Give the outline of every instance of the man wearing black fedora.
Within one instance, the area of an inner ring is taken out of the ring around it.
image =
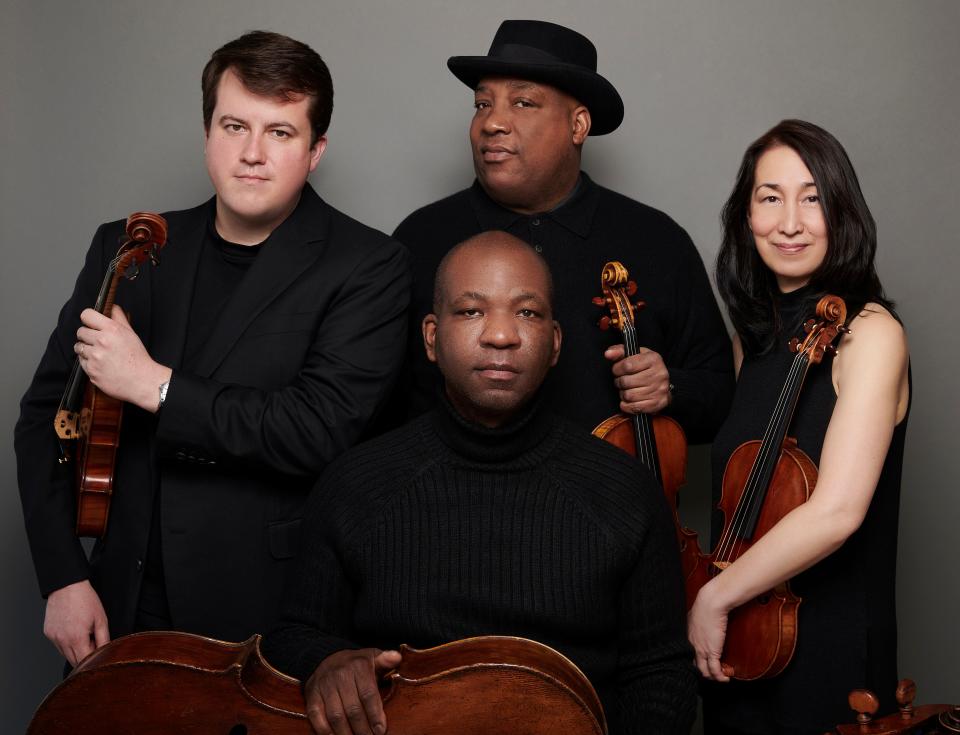
[[[394,236],[409,247],[413,257],[414,287],[410,318],[415,327],[431,309],[433,275],[441,258],[456,243],[482,231],[504,230],[527,242],[548,261],[557,286],[557,317],[565,332],[566,350],[544,390],[559,411],[588,430],[618,411],[668,414],[679,420],[692,442],[709,441],[725,414],[733,388],[731,346],[700,257],[687,233],[665,214],[596,184],[580,167],[582,147],[588,136],[614,132],[624,118],[624,105],[615,87],[597,72],[597,50],[587,38],[573,30],[541,20],[503,21],[486,56],[453,56],[447,62],[451,72],[474,91],[475,107],[470,136],[476,179],[470,187],[414,212],[399,225]],[[590,302],[598,295],[602,268],[608,260],[621,260],[639,286],[637,296],[647,303],[636,319],[641,354],[625,358],[615,330],[603,332],[596,325],[603,313]],[[435,405],[440,377],[416,343],[419,330],[411,328],[407,370],[395,402],[396,411],[412,418]]]

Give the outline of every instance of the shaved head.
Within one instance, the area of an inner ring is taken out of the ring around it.
[[[454,246],[443,258],[438,265],[434,281],[433,310],[438,313],[444,302],[449,297],[448,276],[449,266],[455,259],[469,255],[475,255],[481,259],[487,255],[497,252],[520,251],[530,255],[545,275],[548,290],[547,297],[552,311],[554,292],[552,274],[545,260],[526,242],[506,232],[495,230],[478,234]]]

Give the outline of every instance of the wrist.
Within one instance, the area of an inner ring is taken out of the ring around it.
[[[142,383],[140,397],[136,404],[150,413],[157,413],[161,405],[161,388],[171,380],[173,370],[168,367],[153,362],[152,370],[148,371],[148,376]],[[163,390],[164,395],[167,390]]]

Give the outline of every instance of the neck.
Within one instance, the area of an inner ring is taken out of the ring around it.
[[[520,192],[509,192],[495,191],[489,188],[483,178],[477,177],[488,196],[501,206],[519,214],[528,215],[540,214],[554,210],[570,198],[576,189],[580,175],[579,164],[568,172],[560,175],[553,181],[548,191],[543,190],[535,192],[533,196],[525,196]]]

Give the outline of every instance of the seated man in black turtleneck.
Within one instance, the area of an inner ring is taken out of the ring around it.
[[[433,312],[422,321],[425,350],[446,379],[440,407],[397,430],[350,450],[330,466],[314,490],[305,513],[301,556],[286,592],[281,625],[265,639],[265,656],[282,670],[304,680],[308,714],[317,733],[384,735],[387,725],[375,680],[400,662],[399,643],[423,648],[470,636],[496,634],[529,637],[560,650],[583,670],[600,695],[613,733],[687,733],[693,721],[696,681],[684,625],[683,592],[676,543],[667,504],[655,480],[631,457],[550,413],[536,394],[560,350],[561,332],[552,315],[552,282],[546,263],[526,244],[505,232],[488,232],[459,244],[443,259],[437,271]]]

